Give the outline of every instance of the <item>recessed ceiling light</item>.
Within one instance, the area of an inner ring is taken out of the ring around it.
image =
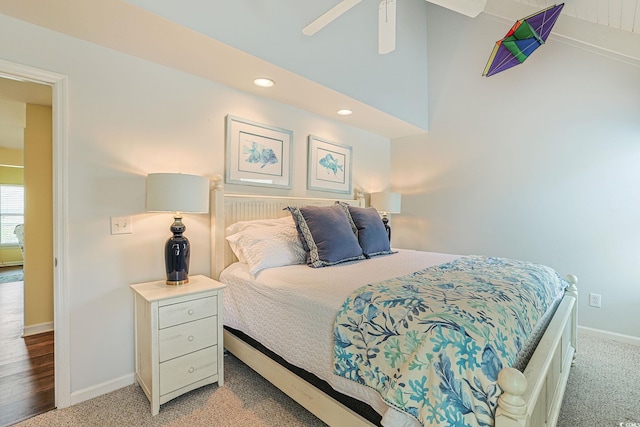
[[[337,113],[338,115],[347,116],[352,114],[352,111],[348,109],[341,109],[337,111]]]
[[[254,84],[257,86],[266,88],[271,87],[275,85],[275,83],[273,80],[266,78],[258,78],[254,80]]]

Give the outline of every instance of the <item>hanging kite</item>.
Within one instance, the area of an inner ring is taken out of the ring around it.
[[[545,42],[562,10],[564,3],[545,9],[517,21],[511,29],[502,40],[496,42],[495,46],[484,70],[483,75],[487,77],[510,68],[523,62],[536,49]]]

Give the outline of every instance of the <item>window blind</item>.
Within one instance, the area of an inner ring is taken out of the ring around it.
[[[15,233],[15,227],[20,224],[24,224],[24,187],[13,185],[0,185],[0,246],[18,245],[18,240]]]

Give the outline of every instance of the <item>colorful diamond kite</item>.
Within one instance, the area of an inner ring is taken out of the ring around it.
[[[544,43],[549,35],[551,30],[559,16],[564,4],[564,3],[558,5],[552,6],[517,21],[511,29],[502,40],[497,41],[495,46],[484,70],[483,76],[490,76],[524,62],[532,52]]]

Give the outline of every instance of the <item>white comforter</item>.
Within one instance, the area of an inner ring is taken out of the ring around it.
[[[333,374],[333,333],[335,317],[339,308],[353,291],[364,285],[404,275],[432,266],[453,261],[461,256],[405,250],[400,250],[396,254],[377,257],[371,259],[315,269],[304,265],[296,265],[263,270],[253,277],[246,264],[234,263],[221,274],[220,280],[228,285],[224,292],[224,324],[247,334],[281,356],[290,363],[300,367],[326,381],[336,390],[367,403],[383,416],[382,422],[383,426],[406,427],[419,425],[416,420],[386,405],[376,391]]]

